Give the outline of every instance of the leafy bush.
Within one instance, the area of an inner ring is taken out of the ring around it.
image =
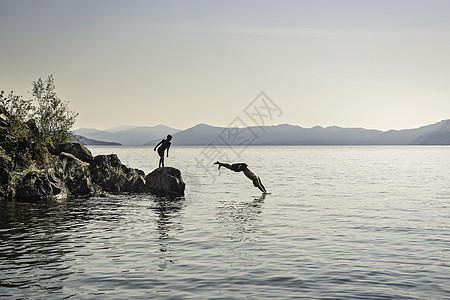
[[[13,134],[19,138],[26,138],[29,132],[27,127],[25,123],[26,122],[33,118],[34,114],[35,108],[32,104],[32,99],[27,100],[23,99],[23,97],[19,95],[15,95],[12,90],[6,97],[4,91],[0,91],[0,105],[8,112],[9,116],[9,121],[11,130]]]
[[[71,141],[70,129],[74,124],[78,113],[71,111],[68,106],[68,102],[60,99],[55,92],[55,85],[53,75],[49,75],[45,81],[40,78],[36,81],[32,82],[32,99],[25,100],[22,96],[15,95],[12,91],[7,97],[2,90],[0,97],[0,103],[11,116],[10,119],[14,129],[20,134],[24,129],[23,123],[35,118],[40,134],[41,142],[46,146],[50,148],[55,148],[60,145]]]
[[[40,78],[36,81],[32,83],[33,85],[32,95],[34,99],[38,104],[36,112],[36,118],[38,126],[42,132],[42,137],[50,146],[57,147],[57,146],[71,141],[70,130],[79,114],[68,109],[68,102],[63,101],[56,95],[54,79],[51,74],[45,82]]]
[[[19,95],[14,95],[14,93],[12,90],[6,97],[4,91],[1,91],[0,96],[0,105],[2,105],[10,115],[15,117],[18,121],[22,122],[26,122],[34,116],[35,107],[32,104],[33,100],[31,99],[27,100],[23,99],[23,97]]]

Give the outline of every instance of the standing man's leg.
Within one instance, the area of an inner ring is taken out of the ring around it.
[[[159,167],[162,167],[160,166],[164,167],[164,151],[160,151],[161,148],[159,148],[158,151],[159,157],[160,155]]]

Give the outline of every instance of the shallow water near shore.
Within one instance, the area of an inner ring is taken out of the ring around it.
[[[271,298],[342,299],[442,299],[450,297],[450,158],[450,147],[249,147],[245,148],[177,147],[173,145],[165,164],[180,169],[187,184],[186,197],[169,200],[149,195],[115,195],[105,198],[80,199],[36,204],[0,201],[0,298],[17,299],[105,298],[110,299],[136,298],[215,299]],[[158,157],[151,147],[99,147],[89,147],[94,155],[116,153],[124,164],[150,172],[158,165]],[[220,158],[228,158],[228,162],[247,162],[271,194],[262,195],[243,174],[218,169],[211,163]]]

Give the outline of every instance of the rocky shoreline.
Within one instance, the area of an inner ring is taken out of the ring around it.
[[[64,199],[72,197],[83,198],[102,196],[107,196],[109,192],[114,194],[127,193],[151,193],[164,196],[183,196],[185,187],[180,170],[171,167],[159,168],[146,175],[143,171],[125,166],[115,154],[93,156],[86,147],[78,143],[70,143],[58,146],[54,149],[49,149],[43,145],[39,138],[39,130],[33,121],[20,124],[20,133],[16,132],[17,128],[11,126],[10,117],[1,106],[0,109],[0,199],[17,199],[29,201],[37,201],[49,199]]]

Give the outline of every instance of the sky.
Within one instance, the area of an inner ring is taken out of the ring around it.
[[[68,101],[71,109],[79,113],[74,129],[82,127],[104,129],[120,125],[153,126],[162,124],[179,129],[186,129],[200,123],[226,127],[238,117],[249,126],[253,121],[245,116],[245,110],[262,91],[280,108],[280,113],[265,121],[267,125],[290,124],[303,127],[324,126],[358,127],[383,130],[413,128],[435,123],[450,116],[450,0],[254,0],[201,1],[75,0],[0,0],[0,89],[29,97],[32,81],[54,74],[58,97]]]

